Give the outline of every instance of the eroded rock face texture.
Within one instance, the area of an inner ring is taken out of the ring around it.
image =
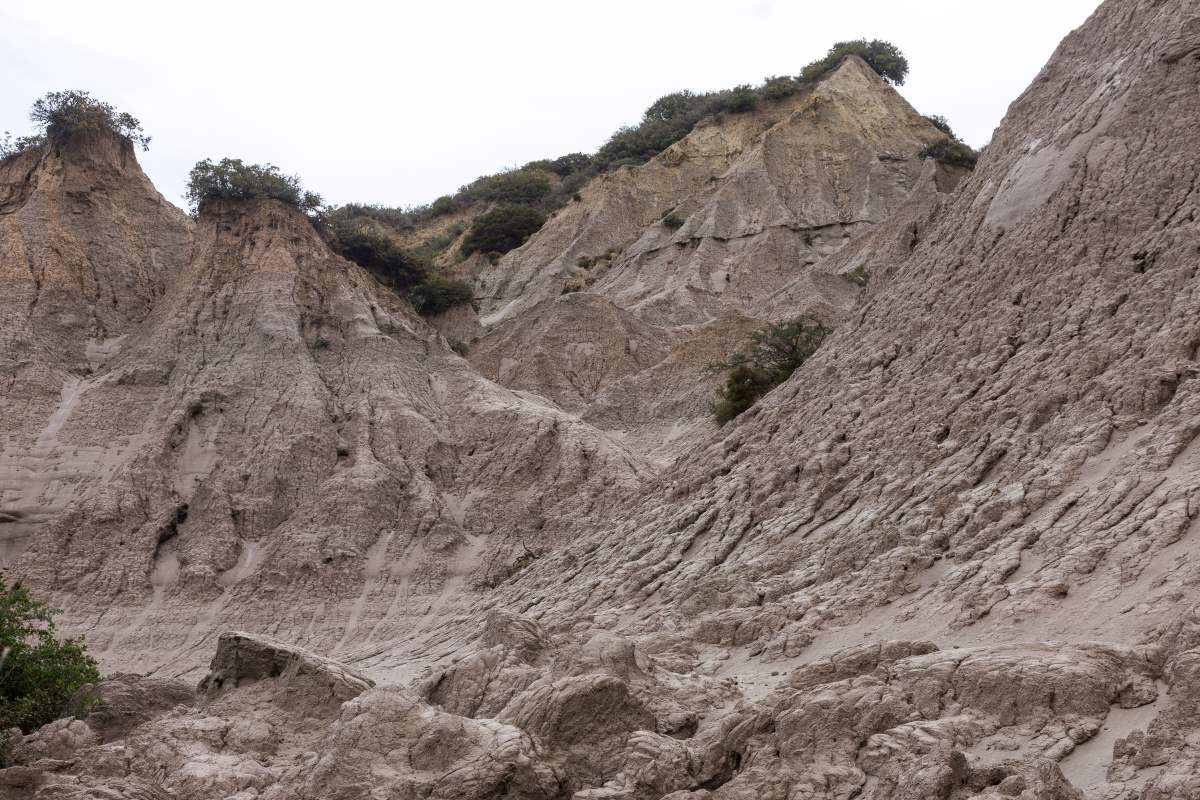
[[[213,206],[194,224],[164,205],[116,143],[73,144],[0,165],[0,270],[29,299],[4,310],[3,493],[7,571],[49,595],[115,675],[84,693],[73,716],[11,741],[0,796],[47,798],[559,798],[1181,800],[1200,796],[1200,596],[1197,592],[1198,360],[1200,9],[1185,0],[1111,0],[1065,42],[1008,116],[967,178],[914,157],[930,135],[921,118],[854,61],[792,106],[705,126],[649,164],[600,178],[528,244],[482,272],[483,302],[470,362],[358,268],[335,257],[307,220],[279,204]],[[678,376],[757,322],[823,312],[838,329],[796,375],[719,432],[694,412],[705,387]],[[579,260],[615,249],[595,279],[564,295]],[[91,279],[61,240],[90,253],[104,231]]]

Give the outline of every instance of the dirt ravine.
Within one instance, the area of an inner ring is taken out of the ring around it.
[[[480,311],[428,322],[357,267],[335,256],[303,215],[277,202],[213,205],[195,223],[161,200],[120,141],[81,140],[0,164],[0,278],[13,299],[0,313],[0,529],[5,571],[51,599],[112,674],[87,710],[14,741],[0,798],[346,799],[357,798],[531,798],[593,800],[1192,800],[1200,796],[1200,152],[1200,8],[1190,0],[1106,0],[1016,101],[969,175],[916,157],[936,132],[860,61],[847,61],[820,86],[782,104],[708,123],[648,164],[599,177],[524,246],[476,272]],[[737,420],[718,430],[704,411],[713,380],[700,370],[765,321],[819,315],[836,330],[798,372]],[[447,345],[450,331],[473,340],[465,359]]]

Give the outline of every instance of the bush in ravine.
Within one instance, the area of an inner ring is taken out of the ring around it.
[[[924,118],[936,128],[953,139],[958,140],[957,136],[953,130],[947,118],[942,115],[929,115]]]
[[[88,654],[82,639],[59,639],[56,634],[54,620],[55,611],[30,596],[27,590],[17,583],[10,587],[0,577],[0,731],[16,727],[27,733],[62,716],[70,698],[83,684],[94,683],[100,679],[96,663]]]
[[[545,223],[545,217],[541,212],[529,206],[516,205],[500,207],[486,213],[477,218],[467,233],[461,248],[463,255],[469,255],[475,252],[504,254],[521,245]]]
[[[418,313],[427,316],[437,315],[455,306],[470,304],[474,302],[472,287],[465,281],[433,275],[411,289],[408,294],[410,301]]]
[[[799,77],[801,81],[810,82],[818,80],[826,74],[836,69],[847,56],[859,56],[883,78],[894,85],[902,85],[909,71],[907,59],[895,45],[885,41],[860,39],[835,43],[823,58],[808,64],[801,72]]]
[[[215,164],[210,158],[197,163],[190,172],[185,196],[194,212],[201,210],[205,204],[218,199],[246,200],[253,199],[276,199],[294,206],[309,214],[315,213],[323,203],[319,194],[304,190],[298,177],[285,175],[275,166],[268,164],[246,164],[239,159],[225,158]]]
[[[713,407],[713,412],[719,424],[723,425],[751,407],[758,399],[783,382],[816,351],[831,330],[815,319],[802,317],[793,320],[772,324],[753,332],[748,346],[722,362],[712,365],[710,369],[727,374]]]
[[[428,280],[428,271],[424,264],[403,251],[384,235],[371,230],[366,225],[340,224],[334,226],[335,236],[335,247],[341,255],[373,273],[385,284],[398,291],[404,292]]]
[[[437,275],[422,258],[401,248],[385,235],[372,227],[375,223],[369,218],[344,219],[338,218],[331,223],[334,249],[345,258],[368,270],[384,284],[409,300],[415,310],[422,315],[435,315],[457,305],[472,303],[474,299],[471,287],[466,282]]]

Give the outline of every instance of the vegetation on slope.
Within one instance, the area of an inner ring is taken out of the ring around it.
[[[960,139],[955,133],[946,118],[940,115],[932,115],[924,117],[944,134],[945,138],[923,148],[917,155],[921,158],[932,158],[940,162],[970,169],[974,169],[978,159],[978,153]]]
[[[725,360],[709,367],[714,371],[725,373],[725,382],[712,406],[713,412],[719,424],[723,425],[751,407],[758,399],[783,382],[814,353],[831,330],[815,319],[801,317],[792,320],[771,324],[753,332],[748,345]]]
[[[5,160],[31,148],[42,146],[49,139],[63,140],[75,134],[102,131],[114,134],[146,150],[151,138],[145,134],[138,120],[127,113],[119,112],[111,105],[91,97],[88,92],[70,90],[59,92],[50,92],[34,102],[29,117],[35,126],[35,133],[14,139],[7,130],[0,138],[0,160]]]
[[[16,583],[10,589],[0,577],[0,732],[15,727],[27,733],[62,716],[70,698],[84,684],[97,682],[100,677],[96,663],[88,654],[82,639],[58,640],[53,617],[57,612],[31,597],[26,589]]]
[[[385,235],[372,227],[368,218],[339,215],[327,217],[321,213],[322,200],[319,194],[304,189],[299,177],[287,175],[271,164],[246,164],[239,159],[226,158],[216,163],[209,159],[197,163],[190,173],[186,196],[193,211],[198,213],[210,202],[221,200],[243,201],[258,199],[275,199],[296,207],[320,223],[326,224],[332,235],[331,247],[341,255],[370,271],[385,285],[408,299],[418,313],[429,315],[438,314],[456,305],[473,302],[473,294],[467,283],[435,274],[428,263],[415,254],[403,251]]]
[[[545,216],[535,208],[527,205],[506,205],[494,209],[477,218],[464,240],[461,249],[464,256],[478,251],[487,254],[503,254],[521,245],[545,223]]]
[[[726,90],[699,93],[686,90],[662,96],[647,109],[638,124],[619,128],[595,154],[572,153],[555,159],[536,160],[519,167],[483,177],[427,205],[405,208],[350,204],[329,210],[331,218],[342,220],[369,219],[403,231],[467,208],[513,206],[536,210],[545,217],[578,198],[580,189],[596,175],[627,165],[641,165],[686,136],[703,119],[719,115],[750,112],[763,103],[776,102],[810,88],[851,56],[859,56],[891,84],[902,85],[908,72],[908,62],[898,47],[882,40],[837,42],[824,57],[808,64],[797,76],[768,76],[758,86],[742,85]],[[462,247],[462,253],[507,251],[472,245]],[[467,238],[490,236],[492,232],[471,230]],[[515,221],[517,212],[507,211],[504,216]],[[436,252],[443,252],[450,242],[441,242]],[[523,219],[533,219],[526,211]]]
[[[237,200],[276,199],[296,207],[308,214],[315,214],[323,204],[320,195],[304,189],[298,176],[288,176],[271,164],[246,164],[240,159],[225,158],[215,164],[210,158],[198,162],[190,172],[185,196],[194,212],[199,212],[210,202],[221,199]]]
[[[473,302],[473,292],[466,282],[438,275],[427,262],[411,252],[404,251],[385,235],[362,220],[336,220],[329,224],[334,235],[332,245],[339,254],[368,270],[387,286],[408,299],[418,313],[425,315],[436,315],[452,307]]]

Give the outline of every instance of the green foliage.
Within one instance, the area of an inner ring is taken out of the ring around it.
[[[930,115],[925,117],[928,122],[944,134],[946,138],[925,147],[917,155],[921,158],[932,158],[940,162],[974,170],[979,154],[958,138],[947,119],[940,115]]]
[[[29,117],[38,130],[35,134],[13,138],[7,130],[0,138],[0,160],[6,160],[29,149],[42,146],[48,138],[65,139],[75,134],[91,132],[110,132],[147,151],[151,138],[144,133],[139,121],[130,114],[117,111],[112,105],[93,98],[87,92],[73,91],[49,92],[34,102]]]
[[[864,265],[860,264],[852,270],[844,274],[844,278],[849,282],[860,287],[864,287],[869,283],[870,277],[870,273],[866,269]]]
[[[978,159],[978,153],[964,143],[947,137],[924,148],[918,155],[922,158],[932,158],[940,162],[970,169],[974,169]]]
[[[757,87],[742,85],[726,90],[701,93],[686,90],[664,95],[649,105],[638,124],[619,128],[594,155],[572,153],[555,158],[531,161],[522,166],[482,177],[463,187],[452,197],[440,197],[431,205],[401,208],[351,204],[324,212],[330,220],[368,217],[400,230],[412,228],[434,217],[476,204],[493,207],[487,220],[476,219],[461,252],[503,253],[517,246],[543,223],[534,214],[548,215],[583,196],[579,192],[595,175],[625,166],[641,165],[687,135],[702,120],[726,113],[739,114],[753,110],[761,101],[778,101],[811,88],[811,84],[836,67],[849,55],[860,55],[886,79],[899,85],[907,73],[907,62],[897,48],[887,42],[859,40],[837,43],[822,60],[809,65],[801,76],[769,76]],[[422,246],[421,253],[437,254],[454,239],[438,237]],[[523,212],[513,212],[512,207],[523,207]]]
[[[712,370],[726,373],[725,383],[713,405],[713,412],[719,424],[723,425],[751,407],[758,399],[783,382],[816,351],[831,330],[818,321],[807,317],[769,325],[752,333],[749,345],[743,350],[712,366]]]
[[[31,597],[26,589],[15,583],[10,589],[0,577],[0,730],[16,727],[27,733],[60,717],[73,694],[82,686],[100,680],[96,663],[87,653],[82,639],[58,640],[53,617],[56,612]]]
[[[837,68],[846,57],[855,55],[860,57],[885,80],[895,85],[902,85],[908,73],[909,68],[907,60],[901,51],[894,45],[885,41],[860,39],[835,43],[824,58],[810,63],[801,71],[800,80],[806,82],[814,82]]]
[[[388,207],[376,204],[370,205],[352,203],[328,209],[324,212],[325,219],[333,225],[344,224],[360,219],[370,219],[400,230],[413,228],[419,223],[432,218],[432,205],[398,208]]]
[[[534,204],[546,197],[551,192],[550,173],[543,170],[523,168],[482,177],[460,190],[457,197],[464,202],[489,202],[528,205]]]
[[[519,205],[499,207],[478,217],[467,234],[462,245],[463,256],[476,252],[503,254],[521,245],[545,223],[545,216],[534,207]]]
[[[769,101],[776,101],[781,100],[798,92],[801,87],[800,82],[794,78],[786,76],[770,76],[765,78],[759,92],[763,98]]]
[[[657,122],[672,122],[694,118],[696,108],[703,103],[706,95],[697,94],[689,90],[685,90],[663,96],[650,105],[643,114],[643,124],[651,124]]]
[[[671,211],[664,216],[661,220],[661,222],[664,226],[673,230],[677,229],[683,226],[685,222],[684,218],[674,211]]]
[[[466,231],[465,223],[457,222],[443,232],[423,242],[412,250],[413,255],[423,259],[432,260],[442,253]]]
[[[0,162],[16,156],[32,148],[42,146],[45,142],[45,135],[32,135],[13,138],[10,132],[6,131],[0,137]]]
[[[954,140],[959,140],[946,117],[941,115],[929,115],[924,118],[938,129]]]
[[[469,353],[469,345],[461,339],[455,338],[448,338],[447,342],[451,350],[461,357],[466,357]]]
[[[429,207],[429,212],[432,217],[443,216],[455,212],[458,208],[457,202],[450,196],[445,195],[436,199]]]
[[[457,305],[471,303],[475,300],[471,287],[463,281],[445,278],[434,273],[428,265],[416,255],[402,249],[386,236],[372,228],[373,221],[369,218],[344,219],[340,218],[330,223],[335,236],[333,246],[342,256],[368,270],[386,285],[407,298],[417,312],[423,315],[435,315]]]
[[[279,200],[294,206],[309,214],[316,212],[322,204],[321,196],[304,190],[298,177],[285,175],[274,165],[246,164],[239,159],[224,158],[218,164],[209,159],[198,162],[191,170],[185,196],[193,211],[201,211],[208,202],[220,199],[243,200],[270,198]]]
[[[364,224],[339,224],[334,226],[336,248],[342,256],[369,270],[384,283],[394,289],[403,292],[425,282],[428,278],[428,271],[424,264],[403,251],[384,235],[370,229]]]
[[[110,104],[92,98],[88,92],[78,91],[48,92],[34,103],[29,117],[44,133],[53,138],[65,138],[77,133],[103,131],[113,133],[146,150],[151,138],[145,134],[138,120],[127,113],[119,112]]]
[[[431,275],[424,281],[413,287],[408,296],[417,312],[426,316],[437,315],[453,307],[472,303],[474,299],[471,285],[461,280],[448,278],[438,275]]]
[[[521,168],[526,170],[535,169],[553,173],[561,177],[565,177],[589,169],[591,162],[591,156],[583,153],[571,153],[555,159],[544,159],[530,162]]]
[[[758,105],[758,95],[754,88],[747,84],[743,84],[736,87],[723,94],[722,101],[723,109],[732,113],[743,113],[751,111]]]

